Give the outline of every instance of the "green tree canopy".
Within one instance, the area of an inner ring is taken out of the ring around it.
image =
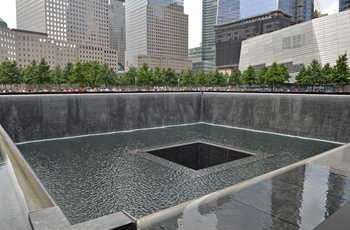
[[[0,64],[0,84],[8,84],[12,85],[15,84],[19,84],[23,83],[23,77],[22,72],[20,68],[18,68],[17,64],[15,61],[11,62],[9,61],[5,61]]]
[[[229,78],[229,85],[233,86],[237,86],[241,84],[241,75],[242,75],[240,70],[238,69],[234,69],[230,75]]]
[[[111,69],[107,63],[104,63],[100,68],[100,70],[97,76],[97,80],[96,81],[97,85],[102,86],[100,85],[104,85],[107,87],[116,85],[117,81],[117,76],[115,72]]]
[[[34,60],[33,59],[29,65],[28,64],[24,72],[23,79],[24,83],[31,86],[33,84],[39,84],[38,76],[39,74],[39,70],[37,62]]]
[[[263,66],[257,74],[257,84],[262,85],[266,83],[265,80],[265,75],[268,70],[269,69],[265,66]]]
[[[241,80],[243,84],[249,85],[249,87],[252,87],[250,86],[256,83],[257,75],[254,68],[250,65],[249,66],[245,71],[244,71],[242,75]]]
[[[137,69],[133,66],[131,66],[128,71],[124,73],[120,80],[120,84],[124,86],[135,86],[137,81],[137,74],[138,76]]]
[[[57,65],[53,71],[51,73],[51,78],[53,83],[58,85],[60,89],[60,85],[67,82],[64,81],[64,79],[63,70],[62,70],[60,65]]]
[[[51,83],[50,80],[50,67],[44,58],[41,58],[41,59],[38,66],[38,73],[37,84],[43,85],[43,84],[47,83]]]
[[[138,71],[137,84],[137,85],[142,86],[149,86],[151,84],[152,80],[153,72],[149,67],[147,63],[144,63]]]
[[[322,65],[317,61],[319,60],[313,59],[310,65],[309,72],[307,76],[310,78],[309,81],[311,85],[314,85],[321,84],[322,80],[322,74],[323,76],[322,69]]]
[[[183,86],[190,87],[195,86],[196,82],[195,84],[195,75],[193,71],[193,69],[188,69],[187,71],[183,71],[181,75],[180,81],[180,85]]]
[[[67,83],[71,84],[74,82],[70,82],[73,80],[74,64],[70,62],[68,62],[68,64],[67,62],[63,71],[63,78],[61,84]]]
[[[336,64],[333,68],[332,80],[334,83],[341,84],[347,83],[349,82],[350,74],[350,70],[348,64],[348,60],[347,53],[344,54],[339,56],[336,62]]]
[[[227,81],[224,75],[217,70],[214,73],[213,71],[213,76],[210,83],[210,86],[213,86],[222,87],[227,85]]]

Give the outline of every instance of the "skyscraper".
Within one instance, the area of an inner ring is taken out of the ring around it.
[[[310,0],[278,0],[280,1],[272,0],[251,0],[247,1],[239,0],[217,0],[218,2],[217,21],[217,25],[219,25],[233,21],[259,15],[268,12],[277,10],[281,10],[285,13],[292,15],[293,21],[298,22],[310,20],[313,18],[313,2]]]
[[[120,70],[124,70],[125,58],[126,39],[125,30],[125,0],[110,0],[109,26],[109,32],[110,48],[118,51],[118,61],[121,68]]]
[[[80,44],[93,45],[105,47],[109,46],[108,28],[109,28],[108,22],[109,20],[108,14],[109,8],[108,0],[92,0],[88,1],[82,0],[67,1],[49,0],[17,0],[17,25],[18,29],[22,29],[39,32],[46,33],[53,39],[62,41],[75,42]]]
[[[218,0],[203,0],[202,15],[202,66],[204,67],[204,71],[207,72],[212,71],[210,70],[215,70],[215,37],[214,26],[216,25],[217,19]]]
[[[73,0],[69,1],[59,0],[16,0],[17,20],[17,28],[23,30],[39,32],[48,34],[48,38],[54,40],[57,46],[64,47],[70,46],[74,44],[78,46],[78,61],[90,61],[95,60],[101,63],[106,62],[113,68],[117,68],[117,51],[109,49],[109,0]]]
[[[350,0],[339,0],[339,12],[344,11],[350,9]]]
[[[251,0],[247,1],[239,0],[203,0],[202,23],[202,63],[199,65],[204,67],[204,71],[207,72],[211,70],[215,70],[216,64],[216,58],[215,35],[214,26],[224,24],[238,20],[257,16],[272,11],[279,10],[292,16],[291,20],[296,23],[297,23],[313,19],[313,4],[311,0],[263,0],[265,1],[257,0]]]
[[[240,17],[240,0],[218,0],[217,6],[218,4],[217,11],[217,23],[215,24],[223,24],[231,21],[238,20]]]
[[[141,67],[143,63],[147,63],[152,68],[156,67],[165,68],[172,67],[178,72],[187,69],[191,67],[191,61],[188,60],[188,15],[184,14],[183,0],[126,0],[126,69],[131,66]]]

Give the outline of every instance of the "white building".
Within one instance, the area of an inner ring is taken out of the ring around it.
[[[307,66],[311,63],[313,59],[317,59],[322,65],[329,63],[333,66],[338,58],[338,56],[350,51],[350,10],[339,13],[323,17],[302,23],[267,34],[259,36],[243,41],[241,51],[239,68],[242,72],[247,69],[249,65],[259,69],[263,66],[270,67],[274,61],[280,64],[285,64],[293,77],[289,82],[295,82],[294,76],[299,72],[303,65]]]

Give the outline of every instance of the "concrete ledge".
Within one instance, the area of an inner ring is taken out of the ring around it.
[[[29,220],[31,225],[34,230],[67,230],[71,229],[78,230],[103,230],[107,229],[120,230],[132,230],[136,229],[136,222],[125,214],[121,212],[116,213],[105,216],[92,220],[75,225],[71,225],[58,206],[40,211],[33,212],[29,213]]]
[[[34,174],[25,161],[19,151],[5,131],[0,124],[0,150],[2,154],[7,156],[11,163],[17,179],[18,183],[20,187],[23,192],[29,211],[33,211],[40,210],[55,206],[51,200],[45,190],[44,190]]]
[[[347,204],[332,215],[315,228],[313,229],[316,230],[328,230],[332,229],[341,230],[348,230],[350,225],[349,212],[350,214],[350,202]]]

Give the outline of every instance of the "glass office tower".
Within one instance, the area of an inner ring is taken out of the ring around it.
[[[110,48],[118,51],[118,60],[119,64],[123,67],[125,63],[125,46],[126,48],[125,39],[125,0],[110,0],[109,23],[109,32]],[[124,69],[122,68],[118,70],[122,71]]]
[[[217,8],[217,21],[216,25],[220,25],[226,23],[231,22],[235,20],[242,19],[266,13],[271,11],[280,10],[284,12],[293,16],[293,19],[296,23],[313,19],[313,4],[311,0],[278,0],[280,1],[272,0],[251,0],[247,1],[239,0],[215,0],[218,1]],[[349,0],[344,0],[345,2],[349,2]],[[204,0],[202,5],[204,5],[205,0]]]
[[[218,0],[217,19],[217,24],[222,24],[236,20],[238,20],[240,17],[240,0]]]

